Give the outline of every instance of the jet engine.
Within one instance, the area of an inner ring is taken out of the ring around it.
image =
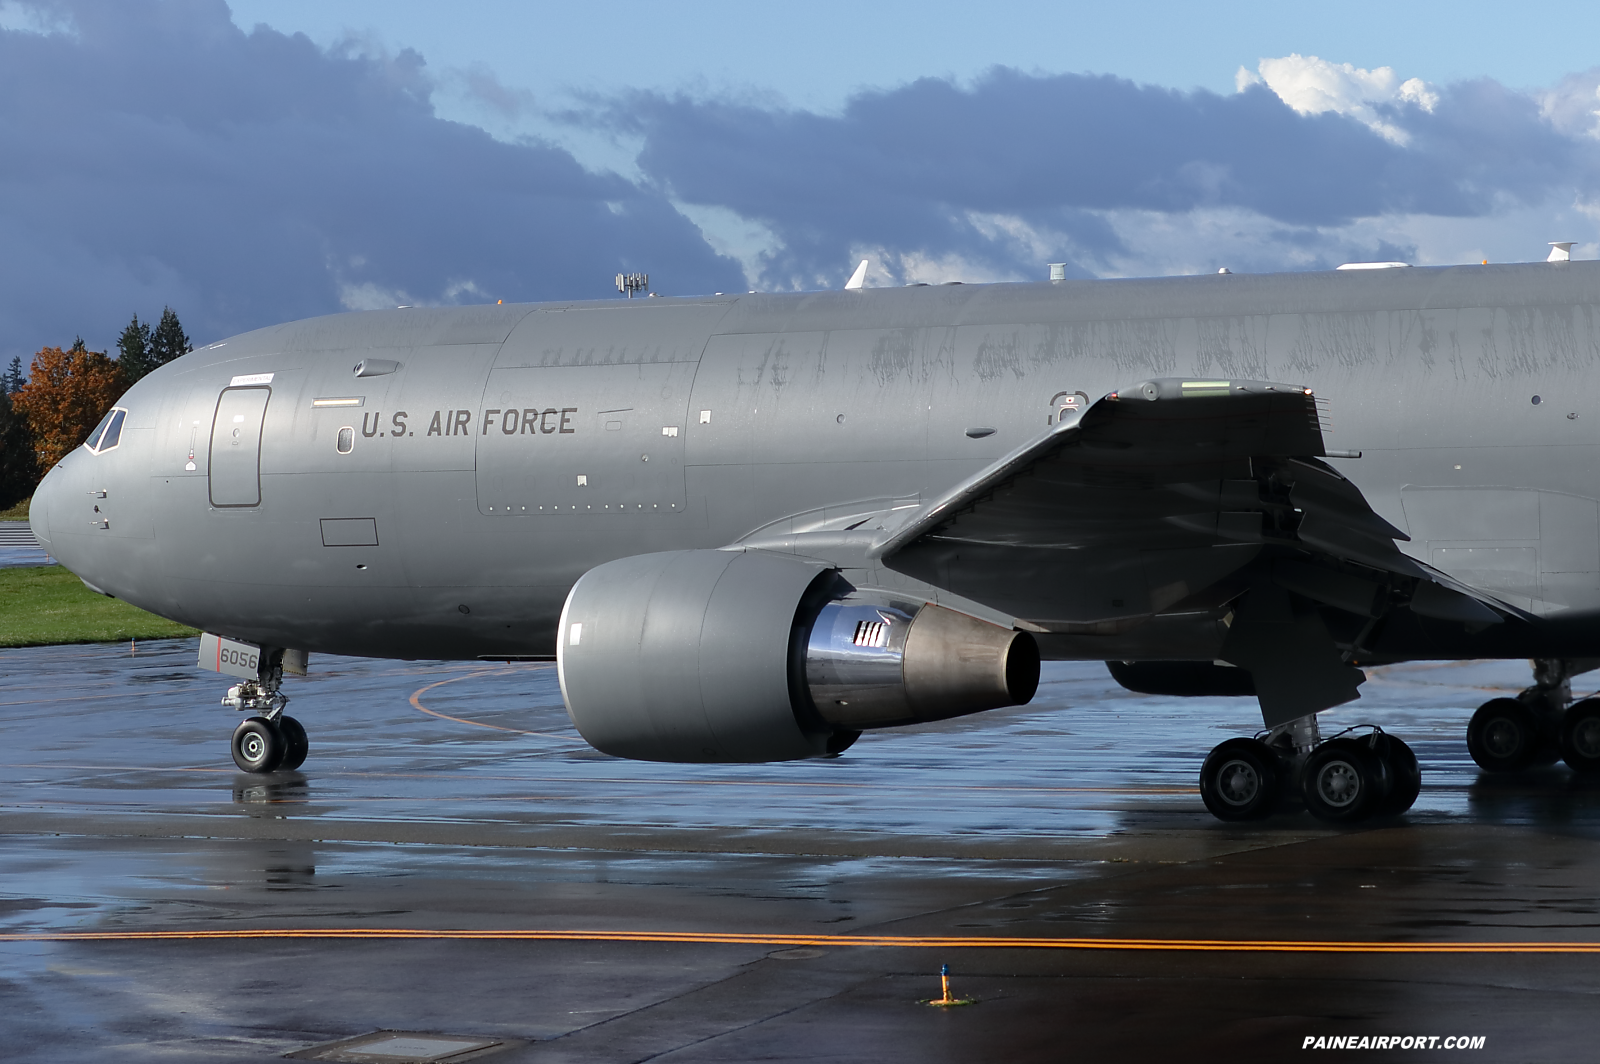
[[[760,551],[692,550],[626,557],[589,570],[574,586],[563,609],[558,637],[558,668],[563,697],[575,726],[590,744],[605,753],[641,760],[688,762],[762,762],[823,756],[843,751],[864,729],[929,721],[1030,701],[1037,687],[1040,658],[1033,637],[939,606],[872,589],[858,589],[822,562]]]

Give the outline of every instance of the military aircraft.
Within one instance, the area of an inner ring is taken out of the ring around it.
[[[1488,701],[1467,725],[1470,752],[1486,771],[1513,770],[1561,756],[1579,773],[1600,770],[1600,700],[1571,703],[1570,676],[1600,664],[1600,403],[1600,262],[1568,262],[878,289],[391,310],[317,318],[249,332],[197,350],[134,384],[88,441],[50,471],[31,503],[34,534],[92,589],[202,630],[201,664],[241,679],[224,701],[247,713],[232,742],[243,771],[298,767],[309,750],[304,728],[284,713],[283,672],[304,670],[307,653],[425,659],[555,660],[571,720],[596,749],[627,758],[691,762],[757,762],[839,755],[864,732],[1028,702],[1044,659],[1104,660],[1125,687],[1167,695],[1255,694],[1265,727],[1217,746],[1201,769],[1203,800],[1223,820],[1261,818],[1297,789],[1313,814],[1337,822],[1405,810],[1421,786],[1416,758],[1401,739],[1371,728],[1323,739],[1316,714],[1359,697],[1364,666],[1418,659],[1534,658],[1534,682],[1521,696]]]

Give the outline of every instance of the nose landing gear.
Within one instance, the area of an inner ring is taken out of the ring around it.
[[[257,679],[245,681],[232,687],[221,704],[252,713],[234,730],[230,746],[233,759],[238,769],[253,774],[266,774],[280,769],[295,770],[303,764],[310,749],[305,728],[294,718],[284,714],[289,698],[281,693],[283,651],[263,653]]]

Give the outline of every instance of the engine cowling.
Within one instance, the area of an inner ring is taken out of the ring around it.
[[[821,562],[758,551],[695,550],[635,556],[600,565],[577,581],[563,609],[558,642],[558,667],[563,696],[575,726],[590,744],[609,754],[643,760],[695,762],[748,762],[788,760],[838,753],[864,729],[940,719],[1030,701],[1038,683],[1039,657],[1033,637],[944,608],[871,589],[857,589]]]
[[[1183,697],[1204,696],[1255,696],[1256,690],[1253,677],[1247,670],[1203,661],[1107,661],[1106,665],[1113,678],[1125,689],[1138,693]]]

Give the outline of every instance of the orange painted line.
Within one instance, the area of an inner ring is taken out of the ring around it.
[[[1600,942],[1416,942],[1160,939],[953,937],[761,934],[743,933],[562,930],[512,930],[327,928],[323,929],[243,929],[170,931],[72,931],[0,934],[0,942],[184,941],[214,939],[316,939],[637,942],[782,946],[971,949],[1034,949],[1131,951],[1420,954],[1600,954]]]
[[[426,714],[456,723],[523,735],[537,735],[570,743],[577,742],[563,736],[557,736],[546,733],[493,725],[448,715],[425,707],[420,700],[421,696],[438,687],[483,675],[497,676],[506,675],[513,671],[504,668],[492,670],[479,670],[426,685],[414,692],[409,698],[409,702],[413,707]]]

